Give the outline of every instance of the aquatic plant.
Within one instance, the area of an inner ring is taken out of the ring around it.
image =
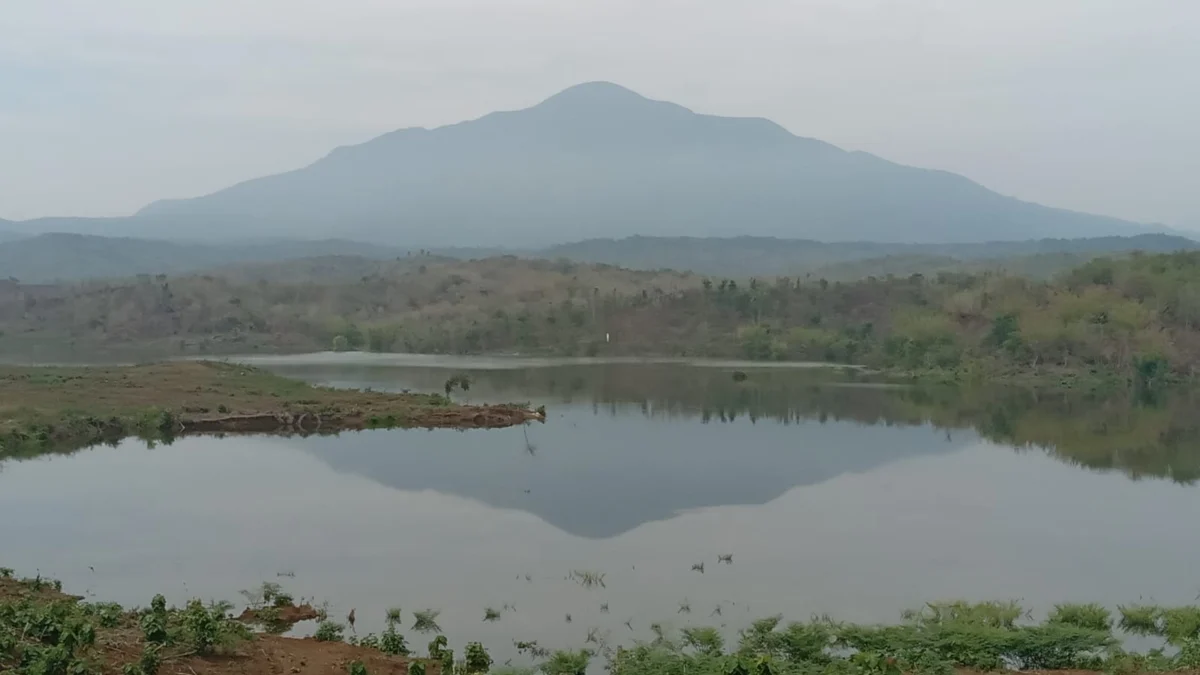
[[[698,563],[692,564],[691,569],[693,571],[698,571],[703,574],[705,570],[705,564],[702,562]]]
[[[1151,605],[1131,605],[1129,606],[1119,606],[1118,610],[1121,616],[1119,625],[1122,630],[1133,635],[1145,636],[1156,635],[1160,634],[1159,620],[1161,608]]]
[[[718,564],[732,564],[733,560],[733,553],[727,554],[718,554]]]
[[[441,632],[441,627],[437,624],[437,619],[440,614],[440,610],[430,609],[426,609],[414,612],[414,623],[412,627],[415,631],[423,633],[436,632]]]
[[[388,625],[399,625],[401,622],[401,607],[393,607],[386,610],[385,616],[385,620]]]
[[[490,622],[498,621],[501,617],[500,611],[490,607],[486,607],[483,620]]]
[[[1106,608],[1098,604],[1092,603],[1088,604],[1056,604],[1047,619],[1047,623],[1071,625],[1091,630],[1104,631],[1110,630],[1112,626],[1112,619],[1111,612]]]
[[[448,398],[456,387],[465,393],[470,389],[471,382],[469,376],[465,374],[457,374],[445,380],[444,387],[445,394]]]
[[[599,572],[583,570],[573,570],[567,577],[575,581],[585,588],[596,588],[594,587],[606,588],[605,579],[605,574]]]

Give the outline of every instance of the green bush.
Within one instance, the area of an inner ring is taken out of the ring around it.
[[[1111,630],[1112,626],[1111,612],[1099,604],[1092,603],[1088,604],[1057,604],[1046,621],[1051,624],[1065,624],[1087,629],[1106,632]]]
[[[344,635],[345,625],[326,619],[320,622],[313,636],[315,640],[329,642],[340,642],[344,640]]]

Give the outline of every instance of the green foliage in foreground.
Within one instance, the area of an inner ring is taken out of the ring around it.
[[[1200,670],[1200,606],[1166,607],[1139,605],[1120,607],[1115,625],[1113,612],[1097,604],[1059,604],[1038,624],[1013,602],[946,602],[905,613],[901,624],[865,625],[838,622],[825,617],[787,624],[778,616],[758,620],[742,631],[736,645],[726,645],[722,632],[710,627],[687,627],[676,638],[656,624],[654,640],[606,653],[610,675],[950,675],[957,670],[1098,670],[1114,674]],[[162,595],[155,596],[147,609],[127,611],[112,603],[84,603],[52,593],[56,582],[39,577],[6,583],[18,589],[0,601],[0,672],[22,675],[89,675],[119,671],[126,675],[155,675],[172,661],[188,655],[225,654],[252,635],[229,614],[230,604],[191,601],[182,609],[168,607]],[[441,666],[441,672],[480,675],[485,673],[530,674],[532,669],[494,668],[492,658],[481,643],[467,643],[457,663],[445,637],[438,635],[428,645],[429,661]],[[536,649],[536,643],[516,643],[519,649],[536,655],[542,675],[584,675],[597,653],[588,650],[550,652]],[[400,656],[409,652],[397,630],[399,611],[388,611],[388,631],[356,641],[358,645]],[[1118,626],[1125,634],[1161,638],[1163,645],[1146,653],[1125,652],[1113,630]],[[112,663],[110,630],[140,633],[140,654],[118,649],[120,662]],[[325,620],[317,630],[317,639],[340,641],[345,627]],[[266,592],[249,593],[262,603],[271,602],[283,592],[275,586],[263,585]],[[424,673],[426,661],[413,661],[410,673]],[[361,672],[361,662],[351,662],[347,672]]]
[[[140,630],[144,645],[137,659],[119,667],[125,675],[154,675],[163,662],[189,654],[203,655],[224,653],[250,637],[248,629],[229,615],[230,606],[223,603],[206,604],[194,599],[183,609],[169,608],[161,595],[155,596],[147,610],[127,612],[112,603],[85,603],[61,596],[50,598],[39,596],[42,591],[61,589],[61,584],[38,578],[21,580],[22,594],[0,601],[0,671],[17,675],[86,675],[107,671],[99,650],[98,632],[110,629],[125,628]]]
[[[726,650],[719,632],[710,628],[687,628],[677,641],[660,633],[654,641],[616,650],[609,667],[612,675],[840,675],[897,675],[907,673],[946,675],[958,669],[993,671],[1012,669],[1039,670],[1077,669],[1116,672],[1168,671],[1194,669],[1200,662],[1200,607],[1167,608],[1151,607],[1122,608],[1121,624],[1128,631],[1162,638],[1170,650],[1157,649],[1143,655],[1123,651],[1114,635],[1111,612],[1097,605],[1058,605],[1045,621],[1037,624],[1022,621],[1026,613],[1015,603],[954,603],[929,604],[923,610],[906,613],[905,621],[899,625],[871,626],[835,622],[826,618],[783,624],[781,617],[761,619],[742,632],[736,649]]]

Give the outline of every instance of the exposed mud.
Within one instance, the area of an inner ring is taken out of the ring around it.
[[[300,434],[323,433],[380,427],[433,428],[500,428],[517,425],[529,421],[545,421],[541,413],[510,405],[433,407],[404,410],[402,416],[373,414],[369,415],[361,411],[350,411],[346,413],[284,412],[215,416],[181,416],[177,421],[176,434],[199,433],[296,433]]]

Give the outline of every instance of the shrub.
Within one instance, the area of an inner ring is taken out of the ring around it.
[[[1092,630],[1106,632],[1112,629],[1112,620],[1110,611],[1102,606],[1094,603],[1089,604],[1063,604],[1055,605],[1046,622],[1052,624],[1064,624]]]
[[[340,642],[344,640],[344,633],[345,627],[341,624],[327,619],[320,622],[314,634],[314,639],[318,641],[333,642]]]
[[[480,642],[472,642],[467,644],[465,648],[464,667],[464,672],[468,675],[480,675],[485,673],[489,670],[492,663],[492,659]]]

